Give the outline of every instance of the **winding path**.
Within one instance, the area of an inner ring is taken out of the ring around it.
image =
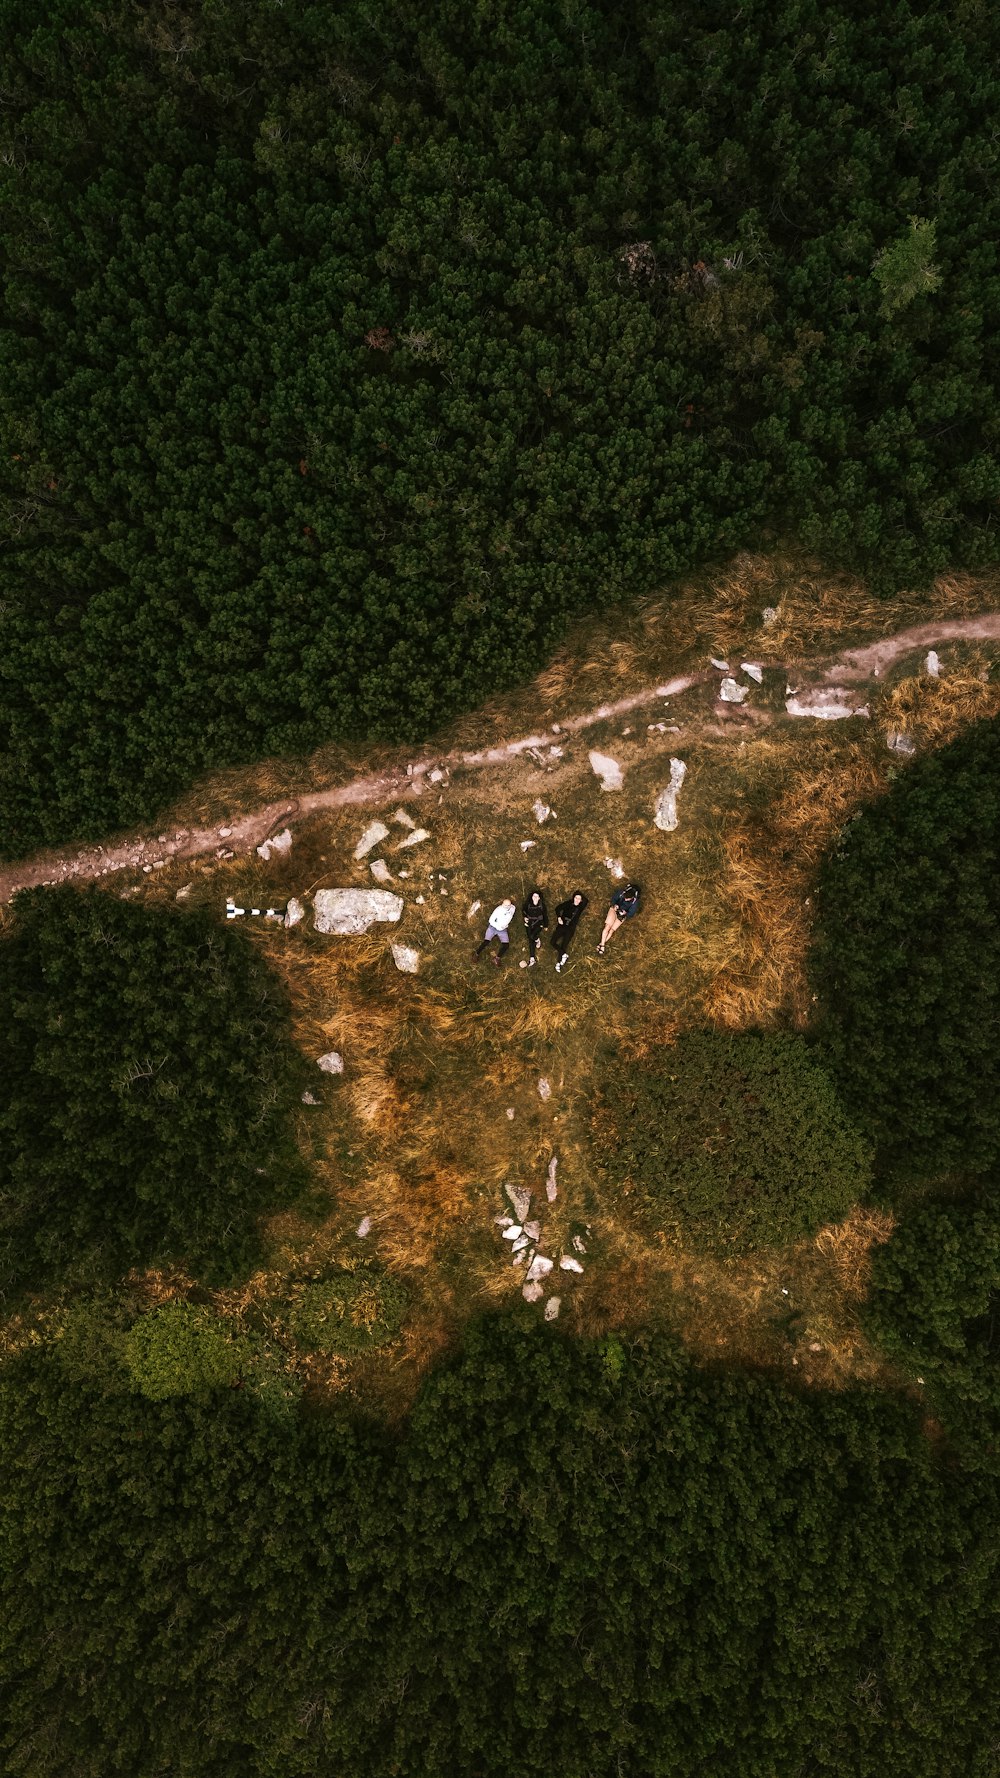
[[[225,852],[232,855],[249,852],[283,824],[330,808],[381,803],[419,793],[429,772],[436,767],[472,771],[513,761],[534,749],[551,748],[554,734],[572,736],[603,722],[616,719],[660,699],[675,697],[719,677],[716,669],[707,669],[661,683],[561,722],[558,728],[483,750],[457,750],[419,760],[400,771],[361,777],[342,785],[266,804],[226,826],[180,829],[159,839],[135,837],[114,848],[95,847],[48,853],[0,868],[0,904],[21,888],[70,880],[93,880],[118,871]],[[865,646],[846,650],[823,665],[794,662],[763,662],[795,676],[812,673],[815,690],[839,683],[855,685],[879,677],[903,656],[954,641],[1000,640],[1000,611],[967,618],[932,620]]]

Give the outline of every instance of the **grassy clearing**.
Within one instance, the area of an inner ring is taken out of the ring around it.
[[[250,921],[246,928],[290,986],[297,1039],[307,1055],[342,1050],[344,1076],[316,1075],[317,1107],[302,1106],[299,1134],[316,1182],[300,1206],[272,1221],[268,1268],[215,1300],[225,1312],[261,1328],[318,1393],[347,1392],[391,1415],[404,1410],[421,1375],[477,1310],[518,1301],[522,1279],[494,1228],[506,1181],[531,1187],[551,1255],[579,1236],[588,1246],[583,1278],[554,1273],[564,1322],[589,1335],[665,1321],[701,1353],[782,1369],[819,1384],[891,1375],[863,1338],[856,1316],[871,1245],[888,1238],[892,1221],[868,1209],[809,1240],[739,1261],[712,1261],[642,1232],[623,1192],[599,1192],[588,1163],[587,1130],[595,1073],[606,1048],[636,1059],[660,1053],[684,1026],[803,1028],[810,1010],[802,967],[809,936],[811,888],[821,853],[852,810],[907,768],[885,746],[889,729],[906,729],[924,750],[1000,709],[1000,687],[989,681],[990,649],[942,649],[943,679],[892,675],[873,692],[871,721],[761,723],[752,710],[780,709],[784,675],[769,674],[750,711],[719,712],[712,686],[561,742],[565,757],[540,767],[527,757],[493,772],[456,776],[409,805],[433,839],[400,852],[391,810],[337,810],[297,827],[290,858],[175,863],[125,891],[168,900],[189,884],[188,904],[276,900],[310,887],[372,883],[368,864],[351,858],[359,834],[376,811],[394,830],[380,849],[407,901],[401,925],[356,939],[321,938],[308,922],[289,933]],[[454,727],[446,742],[478,744],[528,732],[718,654],[765,660],[846,647],[916,620],[989,608],[998,591],[991,582],[949,581],[908,609],[870,602],[856,585],[745,557],[715,582],[693,584],[679,602],[653,602],[627,614],[615,635],[589,624],[529,689]],[[406,1285],[411,1306],[398,1339],[350,1358],[298,1347],[280,1307],[309,1279],[373,1255]],[[551,907],[578,886],[591,897],[565,973],[557,977],[550,946],[530,973],[519,923],[503,970],[472,959],[489,910],[508,892],[520,903],[537,881]],[[599,959],[594,953],[613,881],[604,860],[616,859],[644,886],[644,910]],[[184,814],[223,813],[288,788],[273,763],[230,783],[218,778]],[[659,833],[651,816],[673,752],[688,764],[676,833]],[[603,795],[586,761],[590,746],[612,752],[626,769],[622,792]],[[314,759],[301,783],[386,762],[338,750]],[[392,938],[422,951],[422,974],[401,975],[390,960]],[[547,1206],[543,1182],[551,1155],[558,1155],[558,1198]],[[539,827],[531,803],[540,795],[557,816]],[[185,1282],[158,1277],[145,1287],[168,1294]],[[778,626],[761,630],[763,606],[779,608]],[[680,733],[648,732],[652,720],[678,725]],[[373,1225],[366,1241],[354,1233],[363,1216]]]

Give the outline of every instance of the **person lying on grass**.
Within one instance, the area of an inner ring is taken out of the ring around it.
[[[606,945],[614,934],[624,922],[632,918],[638,910],[640,897],[640,887],[634,883],[626,882],[612,896],[600,942],[597,948],[597,955],[603,955]]]
[[[542,932],[548,928],[548,918],[546,904],[541,891],[536,887],[529,894],[522,906],[522,913],[526,930],[529,956],[527,966],[534,967],[537,961],[536,953],[541,941]]]
[[[490,950],[491,963],[498,965],[506,956],[509,943],[509,926],[517,911],[515,902],[508,897],[491,912],[484,939],[475,952],[476,959],[491,945],[494,939],[501,941],[499,954]]]
[[[550,942],[557,954],[556,971],[560,972],[568,961],[568,949],[576,930],[579,919],[588,904],[588,897],[582,892],[577,890],[572,892],[569,898],[556,906],[556,925]]]

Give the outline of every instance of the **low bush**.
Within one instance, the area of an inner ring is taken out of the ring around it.
[[[297,1341],[304,1346],[322,1351],[347,1355],[362,1352],[387,1342],[398,1332],[408,1305],[408,1293],[403,1283],[373,1266],[363,1265],[355,1270],[339,1272],[322,1280],[306,1283],[297,1295],[288,1317],[290,1327]]]
[[[730,1253],[788,1241],[842,1215],[869,1188],[870,1158],[867,1144],[847,1118],[831,1082],[805,1043],[792,1035],[734,1034],[703,1031],[683,1034],[655,1068],[616,1063],[606,1077],[594,1122],[595,1154],[604,1176],[622,1183],[658,1224],[678,1227],[693,1243]]]
[[[8,1285],[30,1283],[58,1271],[64,1278],[172,1257],[215,1270],[244,1261],[254,1249],[253,1212],[282,1200],[303,1178],[288,1121],[300,1089],[303,1064],[290,1040],[288,1008],[283,989],[244,936],[222,928],[207,914],[141,907],[100,891],[63,887],[18,895],[10,933],[0,942],[0,1279]]]
[[[852,1113],[877,1145],[878,1164],[889,1176],[941,1176],[952,1171],[985,1172],[1000,1163],[1000,917],[996,887],[1000,876],[1000,722],[978,723],[958,741],[907,767],[889,795],[857,815],[842,833],[822,870],[817,894],[818,924],[810,971],[816,991],[823,1053]]]

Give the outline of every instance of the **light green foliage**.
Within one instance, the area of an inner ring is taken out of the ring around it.
[[[5,59],[0,168],[0,490],[7,518],[0,624],[0,844],[10,852],[146,817],[206,767],[363,736],[412,738],[535,670],[575,616],[638,596],[777,527],[888,592],[951,567],[996,560],[998,238],[1000,13],[914,5],[825,8],[813,0],[752,1],[724,17],[691,0],[634,13],[616,1],[514,0],[500,27],[489,9],[404,0],[390,9],[215,0],[211,6],[0,0]],[[933,258],[943,273],[937,300],[898,307]],[[928,221],[871,264],[912,212]]]
[[[169,1303],[155,1313],[139,1317],[123,1341],[125,1364],[134,1383],[143,1395],[154,1402],[171,1396],[206,1394],[217,1388],[232,1386],[240,1376],[241,1356],[237,1345],[223,1323],[204,1308],[180,1300]]]
[[[926,1439],[910,1404],[855,1391],[795,1395],[766,1380],[696,1369],[670,1346],[631,1338],[610,1367],[606,1347],[493,1321],[471,1331],[464,1354],[429,1380],[410,1421],[392,1440],[342,1416],[302,1414],[276,1422],[243,1390],[151,1402],[132,1391],[68,1384],[56,1350],[31,1354],[0,1372],[0,1679],[5,1689],[0,1741],[5,1778],[104,1778],[110,1771],[182,1773],[188,1778],[305,1778],[362,1771],[369,1778],[534,1778],[555,1765],[560,1778],[698,1778],[722,1770],[748,1778],[940,1778],[943,1772],[991,1778],[999,1726],[996,1669],[1000,1575],[1000,1502],[988,1471],[970,1473]]]
[[[54,1275],[109,1275],[134,1263],[181,1256],[208,1269],[233,1266],[254,1252],[254,1211],[284,1200],[303,1178],[290,1126],[304,1067],[290,1040],[288,1004],[282,988],[243,935],[221,928],[209,915],[133,905],[105,892],[66,887],[31,890],[15,898],[13,924],[0,942],[0,1275],[7,1287]]]
[[[934,222],[914,216],[910,218],[910,228],[903,236],[879,254],[873,263],[873,274],[882,292],[880,311],[884,317],[890,318],[908,306],[914,299],[938,289],[942,278],[933,261],[936,250],[936,226]]]
[[[290,1328],[299,1344],[324,1351],[350,1354],[365,1351],[391,1340],[399,1330],[408,1302],[408,1294],[401,1282],[371,1264],[306,1284],[299,1293],[289,1317]]]
[[[847,1118],[831,1081],[803,1041],[791,1035],[683,1033],[656,1066],[616,1063],[608,1070],[594,1121],[597,1160],[609,1181],[624,1184],[656,1225],[678,1227],[692,1241],[727,1253],[790,1240],[840,1216],[867,1191],[871,1173],[869,1147]]]
[[[818,995],[823,1052],[849,1107],[876,1143],[881,1168],[904,1179],[992,1169],[1000,1160],[1000,914],[1000,723],[980,723],[954,743],[907,767],[891,792],[852,819],[823,866],[816,901],[818,924],[810,971]]]

